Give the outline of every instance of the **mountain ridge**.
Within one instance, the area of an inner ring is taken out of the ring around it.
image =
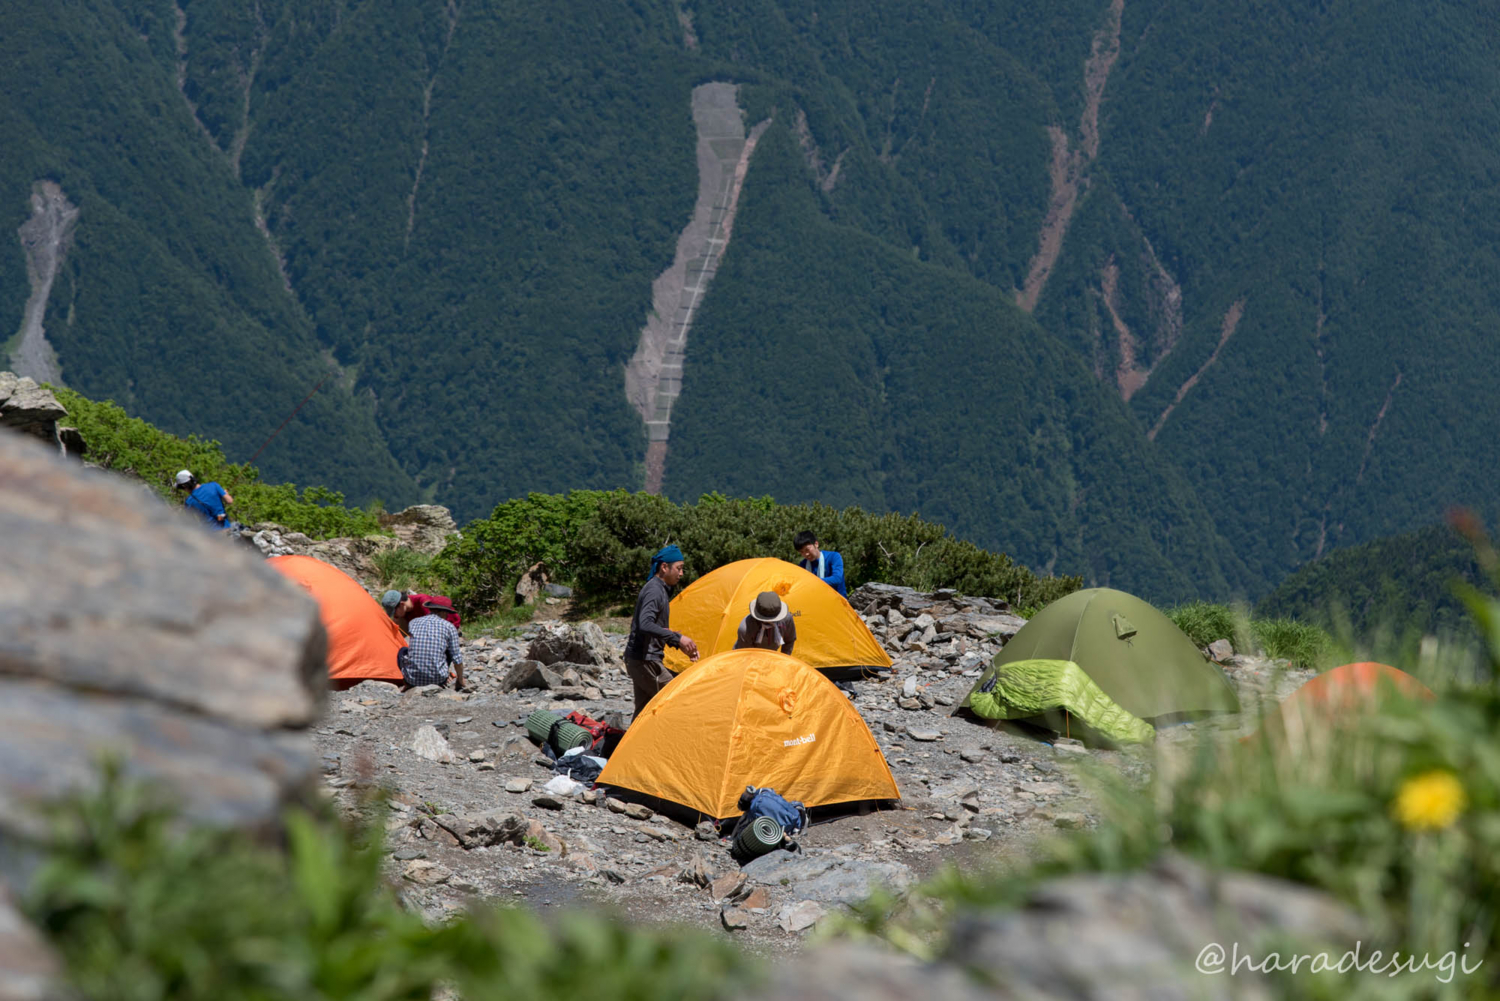
[[[651,442],[622,378],[697,195],[691,92],[711,80],[737,85],[746,125],[773,122],[748,165],[746,192],[776,186],[781,208],[737,225],[716,284],[697,312],[661,479],[667,490],[810,494],[777,463],[729,471],[724,457],[767,417],[790,443],[814,443],[826,495],[913,508],[1038,566],[1215,597],[1262,594],[1294,568],[1335,548],[1424,523],[1452,502],[1493,514],[1497,377],[1484,362],[1500,301],[1500,260],[1486,234],[1500,221],[1500,75],[1484,56],[1494,33],[1458,3],[1420,15],[1392,3],[1309,11],[1287,3],[1182,11],[1155,0],[1068,0],[1038,12],[1010,2],[899,0],[872,10],[851,0],[605,5],[566,19],[545,4],[391,0],[63,2],[55,13],[10,7],[0,21],[24,56],[6,71],[0,125],[15,153],[0,171],[0,202],[19,227],[36,181],[54,182],[81,209],[72,248],[52,287],[46,325],[67,380],[175,430],[203,429],[246,458],[328,372],[334,374],[258,461],[277,477],[335,484],[355,499],[439,500],[469,518],[524,492],[644,485]],[[783,385],[801,376],[748,361],[738,338],[803,354],[868,415],[842,413],[835,427]],[[0,253],[0,308],[19,331],[29,284],[15,243]],[[995,293],[1032,306],[1033,328],[993,305]],[[819,258],[760,225],[809,236]],[[830,291],[821,299],[795,293],[804,276]],[[952,342],[969,353],[929,366]]]

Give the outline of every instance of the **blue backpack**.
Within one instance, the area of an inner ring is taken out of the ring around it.
[[[739,806],[745,812],[736,826],[736,831],[762,816],[770,818],[782,827],[787,837],[793,837],[806,829],[808,822],[808,813],[802,802],[786,800],[772,789],[749,786],[739,799]]]

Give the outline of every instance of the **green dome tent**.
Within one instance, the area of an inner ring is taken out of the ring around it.
[[[1030,620],[1003,648],[958,709],[974,711],[973,694],[984,688],[997,671],[1017,662],[1043,660],[1075,663],[1113,704],[1141,720],[1151,720],[1239,710],[1238,697],[1220,670],[1205,659],[1194,643],[1161,612],[1136,596],[1104,587],[1077,591],[1049,605]]]

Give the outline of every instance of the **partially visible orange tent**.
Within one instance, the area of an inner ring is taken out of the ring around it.
[[[670,608],[670,628],[694,639],[702,657],[733,649],[740,625],[757,595],[766,590],[778,594],[790,610],[798,635],[791,655],[811,667],[837,677],[859,677],[862,669],[889,669],[893,661],[846,599],[817,576],[792,563],[774,558],[757,558],[732,562],[716,569],[695,581],[672,600]],[[663,661],[671,671],[680,672],[691,663],[682,652],[669,647]]]
[[[1383,700],[1388,698],[1431,699],[1435,697],[1433,692],[1414,677],[1392,666],[1374,662],[1361,662],[1343,665],[1319,674],[1300,687],[1268,714],[1263,724],[1262,732],[1303,745],[1317,734],[1327,732],[1378,709]]]
[[[873,734],[846,697],[831,681],[794,658],[773,651],[744,649],[712,655],[678,676],[658,693],[630,726],[597,781],[601,785],[622,788],[678,804],[716,820],[738,815],[737,800],[747,785],[772,788],[782,796],[812,807],[858,801],[899,799],[899,791]]]
[[[336,567],[309,556],[288,555],[270,558],[267,562],[279,572],[306,588],[318,602],[321,619],[328,637],[327,661],[329,676],[335,687],[348,687],[362,680],[403,681],[397,663],[397,651],[407,644],[399,628],[361,585]]]

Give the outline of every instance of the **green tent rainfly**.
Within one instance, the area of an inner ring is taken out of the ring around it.
[[[1116,743],[1149,743],[1156,734],[1152,726],[1121,708],[1100,689],[1077,664],[1070,661],[1034,659],[1013,662],[988,672],[981,688],[973,690],[966,701],[969,708],[980,717],[999,720],[1037,718],[1058,731],[1069,732],[1072,725],[1078,725],[1078,736],[1086,736],[1089,730]]]
[[[1239,711],[1238,697],[1219,668],[1207,661],[1191,640],[1160,611],[1133,595],[1104,587],[1077,591],[1044,608],[1009,641],[959,707],[973,711],[973,697],[1001,667],[1023,661],[1043,660],[1075,663],[1107,699],[1128,714],[1148,721]]]

